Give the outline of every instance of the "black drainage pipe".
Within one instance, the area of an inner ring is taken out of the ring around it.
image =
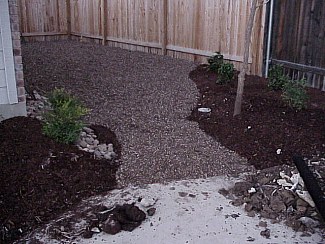
[[[314,201],[314,202],[316,206],[324,221],[325,219],[325,197],[317,181],[314,177],[312,173],[309,169],[307,165],[301,156],[295,156],[294,155],[293,160],[300,174],[304,181],[306,188]]]

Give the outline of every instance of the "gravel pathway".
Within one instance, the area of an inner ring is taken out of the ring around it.
[[[63,41],[59,42],[29,43],[23,45],[23,51],[28,89],[38,89],[41,93],[49,91],[55,87],[63,87],[82,99],[91,110],[90,114],[87,118],[88,122],[106,125],[112,128],[116,133],[122,145],[122,163],[118,173],[118,178],[121,186],[132,184],[140,184],[166,182],[173,180],[187,179],[239,173],[249,170],[245,160],[233,152],[229,151],[199,129],[198,124],[187,120],[187,117],[196,104],[199,94],[194,83],[188,78],[188,74],[196,66],[192,62],[139,52],[132,52],[112,47],[76,42]]]

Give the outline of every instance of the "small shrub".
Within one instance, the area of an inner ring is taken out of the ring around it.
[[[302,80],[293,81],[289,81],[284,84],[282,98],[283,98],[285,102],[287,102],[289,106],[298,110],[302,110],[302,109],[306,108],[307,99],[308,97],[305,90],[306,82],[303,78]]]
[[[285,75],[283,73],[283,67],[280,65],[274,65],[269,69],[268,86],[270,89],[275,90],[282,90],[284,86],[289,80],[289,78]]]
[[[228,82],[233,79],[235,71],[234,66],[233,64],[229,63],[222,63],[219,68],[218,71],[219,78],[217,82],[222,84]]]
[[[209,64],[208,69],[215,72],[218,72],[218,70],[223,63],[224,62],[223,55],[219,52],[215,52],[214,55],[213,55],[207,59],[207,60]]]
[[[45,123],[43,126],[43,130],[44,134],[50,137],[59,142],[67,144],[72,143],[77,140],[82,129],[84,124],[81,120],[81,116],[87,114],[88,110],[75,98],[71,96],[62,89],[55,89],[49,96],[49,101],[51,105],[51,110],[45,113]]]

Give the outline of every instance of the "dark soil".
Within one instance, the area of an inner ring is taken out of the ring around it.
[[[0,180],[1,184],[0,191],[0,243],[9,243],[17,239],[24,234],[53,219],[77,204],[83,199],[97,194],[104,193],[116,187],[116,180],[115,176],[118,166],[112,161],[95,159],[92,154],[79,150],[76,146],[57,143],[41,133],[41,121],[28,117],[17,117],[0,123]],[[113,144],[116,151],[120,155],[121,148],[113,132],[102,126],[92,126],[100,141]]]
[[[118,205],[111,210],[106,207],[107,206],[102,206],[100,210],[95,213],[96,218],[91,221],[83,234],[83,238],[91,238],[94,233],[92,229],[97,227],[99,231],[103,231],[108,234],[114,235],[123,230],[126,231],[132,231],[136,228],[141,225],[142,221],[144,221],[147,215],[140,209],[136,206],[132,204],[125,204],[123,205]]]
[[[255,76],[246,76],[242,112],[240,116],[233,117],[234,102],[236,95],[236,80],[224,85],[216,84],[217,77],[213,72],[207,71],[206,66],[202,65],[190,73],[190,78],[196,83],[201,95],[198,102],[197,108],[202,107],[207,107],[212,109],[211,113],[207,114],[202,113],[195,109],[192,112],[190,119],[198,122],[201,129],[222,143],[226,147],[235,151],[242,156],[248,159],[248,162],[256,167],[256,169],[263,169],[278,165],[286,164],[293,165],[292,158],[295,155],[308,156],[320,154],[325,152],[325,93],[318,90],[309,88],[307,90],[309,97],[308,106],[306,110],[297,111],[287,106],[281,98],[281,92],[268,90],[266,79]],[[277,154],[277,149],[281,149],[281,153]]]

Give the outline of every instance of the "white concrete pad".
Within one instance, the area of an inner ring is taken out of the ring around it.
[[[261,219],[258,217],[248,217],[242,208],[232,206],[229,200],[217,192],[220,189],[229,187],[236,181],[227,179],[223,177],[214,178],[182,181],[170,183],[168,185],[156,184],[149,185],[142,188],[136,187],[131,187],[120,190],[114,190],[111,194],[100,199],[105,206],[111,206],[117,203],[121,204],[136,201],[139,197],[144,198],[150,201],[156,201],[154,206],[157,210],[154,216],[147,218],[140,227],[131,232],[127,232],[123,231],[115,235],[110,235],[103,233],[95,234],[92,239],[83,239],[79,237],[73,243],[95,244],[104,243],[131,244],[202,244],[235,243],[324,243],[321,230],[308,237],[301,237],[302,233],[296,232],[283,224],[271,224],[269,220]],[[259,233],[267,228],[270,229],[270,237],[268,240]],[[41,239],[46,243],[59,243],[46,236],[42,236]],[[267,221],[267,227],[259,227],[260,221]],[[143,208],[138,202],[137,205]]]

